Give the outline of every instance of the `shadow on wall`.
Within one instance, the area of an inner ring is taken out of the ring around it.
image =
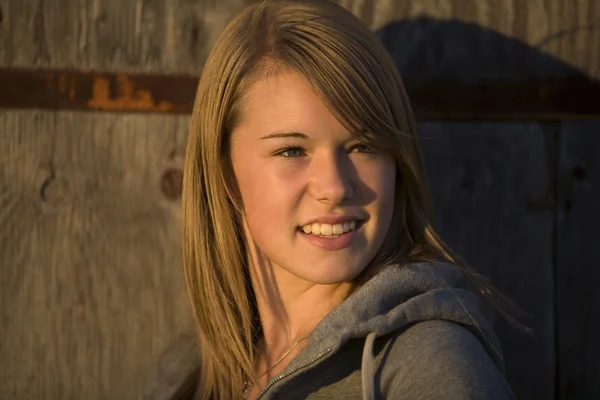
[[[392,55],[403,77],[407,79],[411,77],[442,78],[453,78],[465,82],[473,82],[484,79],[507,79],[518,81],[530,79],[569,78],[590,78],[584,72],[543,51],[552,41],[564,39],[568,35],[576,35],[577,31],[554,35],[533,47],[521,41],[471,23],[456,21],[441,21],[428,18],[419,18],[394,22],[377,31],[377,35]]]
[[[556,314],[557,290],[555,286],[556,250],[552,230],[556,223],[557,200],[555,175],[558,164],[560,124],[552,126],[534,121],[491,121],[435,122],[419,121],[421,136],[426,135],[423,151],[431,181],[437,213],[441,220],[440,233],[455,249],[530,314],[531,319],[525,322],[534,329],[534,338],[519,334],[501,322],[496,327],[503,345],[508,378],[517,398],[529,399],[548,398],[588,398],[585,394],[598,390],[597,383],[591,382],[592,371],[580,368],[582,353],[557,359],[568,350],[559,348],[560,329],[578,330],[584,328],[576,325],[565,327],[565,316]],[[556,34],[533,46],[474,24],[457,21],[440,21],[425,17],[394,22],[375,32],[391,54],[405,82],[418,82],[439,79],[468,84],[489,81],[502,81],[513,83],[550,80],[556,78],[578,80],[597,88],[600,83],[581,70],[543,51],[553,40],[563,40],[577,30]],[[551,198],[541,211],[525,210],[522,198],[528,196],[536,185]],[[589,106],[589,99],[576,93],[565,100],[571,107],[582,108]],[[469,190],[461,191],[455,176],[461,173],[469,179]],[[441,97],[462,101],[460,93],[440,93]],[[546,254],[547,258],[531,254],[540,249]],[[464,163],[465,171],[458,171]],[[502,252],[513,252],[509,257]]]

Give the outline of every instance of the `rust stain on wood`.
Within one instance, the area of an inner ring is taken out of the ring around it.
[[[168,75],[129,73],[104,73],[89,71],[0,68],[0,107],[9,108],[104,111],[188,114],[192,109],[198,77],[187,75]],[[600,118],[600,82],[579,76],[570,78],[541,81],[486,81],[468,83],[452,80],[406,78],[405,85],[419,119],[460,120],[495,119],[504,120],[546,120]]]
[[[60,73],[57,78],[51,73],[47,73],[47,84],[50,85],[50,88],[53,88],[56,80],[57,86],[57,90],[61,93],[67,95],[70,100],[74,100],[75,98],[77,88],[76,87],[77,82],[75,77],[69,74],[65,73]]]
[[[91,109],[108,110],[135,110],[153,112],[170,112],[174,107],[172,102],[163,100],[159,101],[155,100],[152,93],[146,88],[140,88],[127,75],[120,73],[115,76],[112,83],[110,77],[104,76],[97,76],[93,78],[92,89],[92,95],[87,103]],[[116,87],[116,96],[113,96],[111,92],[111,84]]]

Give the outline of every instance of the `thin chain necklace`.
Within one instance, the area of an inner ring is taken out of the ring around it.
[[[271,371],[285,359],[299,344],[308,338],[311,335],[309,334],[295,341],[293,345],[270,367],[266,370],[260,375],[259,374],[258,379],[262,378],[264,376]],[[245,379],[242,390],[242,395],[244,399],[247,399],[248,397],[250,386],[250,381]]]

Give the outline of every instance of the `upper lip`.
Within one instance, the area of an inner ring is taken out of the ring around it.
[[[364,218],[353,215],[324,215],[326,216],[321,216],[308,221],[299,226],[301,227],[316,223],[325,224],[329,224],[333,225],[353,221],[360,221],[364,219]]]

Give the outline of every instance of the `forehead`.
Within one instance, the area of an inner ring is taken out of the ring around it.
[[[287,71],[275,74],[271,74],[264,78],[258,80],[251,85],[242,100],[240,121],[235,131],[248,135],[261,136],[277,131],[296,131],[311,135],[318,135],[330,132],[349,134],[343,126],[331,112],[325,104],[311,88],[303,77],[296,73]]]

